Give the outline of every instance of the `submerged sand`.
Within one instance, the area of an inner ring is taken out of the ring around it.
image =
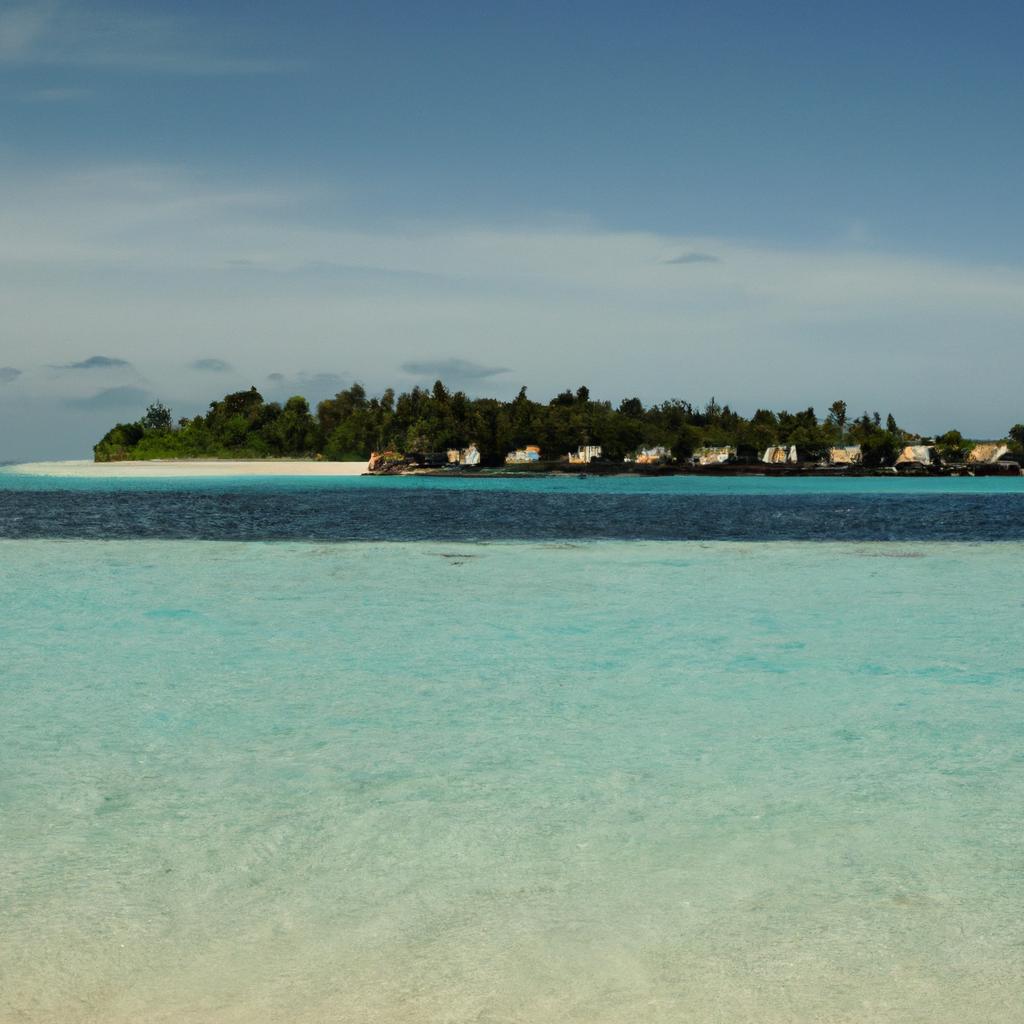
[[[15,473],[48,476],[102,478],[236,477],[241,476],[305,476],[328,477],[361,475],[367,471],[367,462],[341,462],[298,460],[155,460],[97,463],[87,460],[24,463],[6,468]]]

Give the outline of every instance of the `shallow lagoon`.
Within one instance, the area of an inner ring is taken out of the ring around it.
[[[0,1019],[39,1022],[443,1021],[1016,1022],[1024,999],[1021,960],[1024,937],[1024,729],[1020,714],[1024,677],[1024,544],[566,543],[265,544],[261,543],[0,541],[4,715],[0,719]]]

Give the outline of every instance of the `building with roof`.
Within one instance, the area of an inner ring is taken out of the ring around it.
[[[797,450],[795,445],[787,446],[774,445],[767,448],[761,457],[761,462],[767,464],[796,464],[798,460]]]
[[[998,462],[1008,453],[1009,449],[1007,445],[1002,443],[983,443],[975,445],[967,455],[967,460],[968,465],[992,464]]]
[[[918,468],[928,468],[935,463],[935,453],[933,445],[906,445],[897,456],[895,463],[896,468],[910,470]]]
[[[466,449],[449,449],[447,452],[448,465],[479,466],[481,457],[480,453],[475,443],[471,443]]]
[[[729,446],[719,446],[717,447],[704,447],[696,450],[693,455],[693,461],[697,464],[703,466],[722,465],[735,458],[736,448]]]
[[[672,457],[671,451],[663,446],[656,446],[648,448],[641,448],[634,457],[627,456],[623,461],[630,462],[634,462],[639,465],[655,465],[665,463],[670,461]]]
[[[862,450],[860,445],[849,445],[829,448],[829,464],[835,466],[844,466],[861,465],[863,461],[863,457]]]
[[[572,464],[588,464],[595,459],[599,459],[602,454],[602,450],[601,446],[584,445],[579,447],[576,453],[568,453],[568,461]]]
[[[505,458],[505,463],[509,465],[520,464],[526,464],[539,461],[541,452],[539,446],[533,445],[528,445],[508,453]]]

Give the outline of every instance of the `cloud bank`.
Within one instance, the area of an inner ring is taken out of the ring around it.
[[[68,370],[89,370],[110,369],[131,368],[132,364],[124,359],[99,355],[95,355],[80,361],[61,364],[51,364],[53,369]]]
[[[402,364],[401,369],[404,373],[414,376],[437,379],[453,382],[481,381],[491,377],[510,372],[509,368],[500,366],[486,366],[467,359],[456,358],[440,359],[439,360],[409,361]]]
[[[218,397],[214,374],[234,368],[238,388],[262,381],[275,398],[302,392],[315,401],[359,379],[373,392],[403,379],[441,377],[469,391],[511,397],[524,383],[538,399],[581,384],[612,401],[634,393],[648,401],[677,396],[701,403],[713,395],[748,413],[760,405],[794,408],[844,398],[852,410],[893,410],[906,425],[931,433],[956,425],[975,436],[1001,436],[1021,415],[1017,382],[1024,373],[1024,267],[960,263],[837,244],[802,248],[732,238],[617,231],[562,221],[517,227],[456,223],[369,225],[338,213],[333,222],[306,216],[309,196],[300,189],[205,178],[159,165],[86,166],[63,174],[0,174],[0,298],[6,317],[0,364],[20,363],[27,346],[40,362],[83,371],[19,377],[18,388],[38,402],[97,399],[74,390],[89,371],[138,368],[184,411]],[[84,349],[130,352],[132,362],[104,355],[67,363],[67,338]],[[684,273],[675,261],[699,264],[700,273]]]
[[[75,87],[53,87],[34,90],[24,94],[23,98],[26,102],[35,103],[50,103],[54,104],[79,102],[91,98],[93,94],[92,90]]]
[[[56,0],[44,0],[9,7],[0,12],[0,65],[66,67],[114,71],[130,71],[164,75],[223,76],[281,73],[302,68],[302,62],[236,54],[209,37],[201,23],[186,16],[173,17],[149,13],[124,6],[84,5]]]
[[[298,395],[308,398],[313,403],[323,398],[331,397],[350,385],[352,379],[333,372],[302,372],[291,374],[276,372],[267,375],[266,379],[269,386],[266,390],[269,396],[278,400]]]
[[[132,386],[118,386],[103,389],[89,396],[71,397],[63,400],[69,408],[93,411],[97,410],[112,411],[128,410],[141,413],[143,407],[151,398],[150,393],[144,389]]]
[[[661,261],[665,265],[680,265],[710,263],[717,263],[721,262],[717,256],[710,254],[701,252],[691,251],[671,258],[667,258]]]

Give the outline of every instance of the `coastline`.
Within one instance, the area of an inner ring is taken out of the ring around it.
[[[132,478],[233,477],[246,476],[331,477],[358,476],[367,472],[366,462],[334,462],[303,460],[211,460],[144,460],[98,463],[88,460],[47,461],[17,464],[4,467],[6,471],[26,475],[103,479]]]
[[[984,466],[968,468],[962,465],[939,466],[901,471],[894,467],[822,466],[812,463],[790,466],[755,463],[703,465],[677,464],[642,466],[603,462],[580,465],[561,464],[515,467],[504,466],[488,467],[445,466],[441,467],[408,466],[367,472],[373,476],[407,476],[484,478],[491,479],[595,477],[663,478],[670,477],[791,478],[818,478],[831,479],[878,478],[1007,477],[1018,477],[1024,474],[1016,468],[1010,471]]]
[[[4,464],[0,471],[26,476],[89,479],[164,479],[189,478],[286,477],[332,478],[361,476],[489,479],[496,480],[591,477],[665,478],[670,477],[793,478],[843,479],[862,478],[902,479],[956,477],[1021,476],[1021,471],[1010,473],[989,467],[948,466],[901,472],[892,467],[826,467],[810,464],[794,466],[759,464],[737,464],[702,466],[684,464],[649,466],[626,465],[602,462],[576,466],[552,463],[526,467],[428,467],[411,465],[371,472],[366,462],[317,461],[309,459],[155,459],[96,462],[89,460],[57,460]]]

